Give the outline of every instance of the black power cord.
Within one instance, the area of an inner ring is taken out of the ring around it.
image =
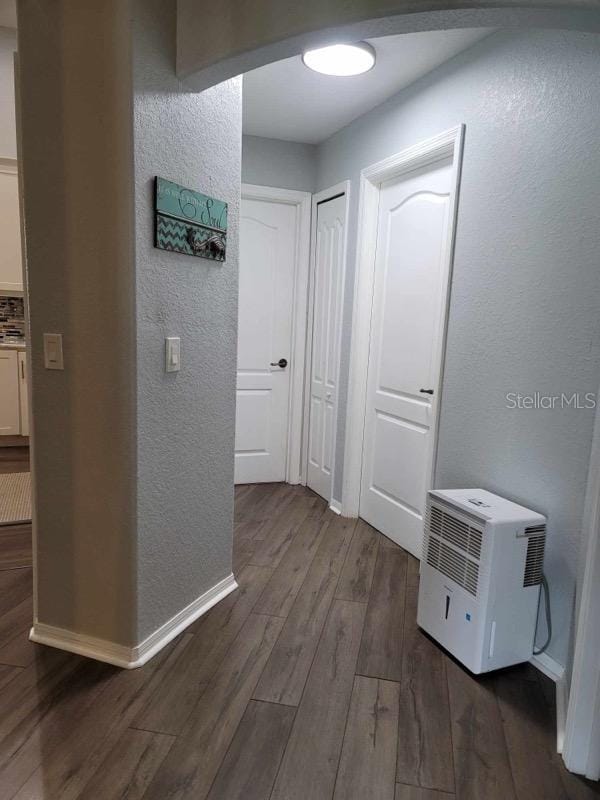
[[[550,601],[549,588],[547,580],[545,575],[542,575],[542,588],[544,592],[545,602],[545,609],[547,629],[547,637],[546,641],[542,647],[538,649],[534,648],[533,652],[536,656],[542,654],[548,647],[552,638],[552,623]]]

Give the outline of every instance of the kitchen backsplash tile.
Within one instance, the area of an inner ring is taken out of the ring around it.
[[[0,341],[13,340],[17,339],[22,341],[25,337],[25,326],[24,301],[22,297],[10,297],[0,296]]]

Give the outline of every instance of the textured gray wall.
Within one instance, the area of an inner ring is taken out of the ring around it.
[[[136,259],[138,359],[137,411],[138,417],[138,636],[140,640],[231,572],[231,551],[233,508],[233,470],[237,326],[239,180],[241,164],[241,80],[235,79],[201,94],[189,92],[174,76],[176,0],[140,0],[136,5],[134,36],[134,107],[136,198]],[[229,202],[228,260],[222,264],[153,249],[153,179],[156,174]],[[180,373],[164,373],[164,336],[181,335],[182,365]]]
[[[133,252],[130,33],[127,3],[95,0],[78,5],[66,0],[49,3],[19,0],[19,48],[21,59],[22,128],[31,334],[32,393],[37,519],[37,579],[39,621],[127,645],[133,643],[135,604],[133,559],[136,491],[134,385],[135,374]],[[43,369],[42,332],[62,332],[64,339],[64,372]]]
[[[314,192],[316,188],[316,153],[317,149],[316,145],[292,142],[253,136],[243,135],[242,140],[242,181],[247,183],[310,192]]]
[[[562,32],[525,32],[521,34],[498,33],[471,48],[331,138],[319,148],[318,188],[324,188],[348,177],[353,185],[350,230],[356,229],[359,169],[463,121],[467,125],[457,231],[436,481],[439,487],[482,486],[546,513],[550,519],[546,567],[550,582],[555,629],[549,653],[562,664],[567,664],[583,502],[594,417],[594,411],[508,410],[504,395],[512,390],[526,393],[597,392],[600,380],[600,351],[598,313],[600,305],[600,227],[598,220],[600,161],[595,155],[600,116],[600,36]],[[345,301],[342,406],[346,390],[356,241],[349,237],[348,281]],[[335,496],[340,498],[344,417],[342,408],[339,428]]]

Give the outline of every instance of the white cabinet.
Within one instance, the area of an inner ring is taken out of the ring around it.
[[[0,241],[2,245],[0,249],[0,291],[23,291],[22,259],[21,254],[21,235],[19,201],[19,188],[16,161],[12,159],[0,158]]]
[[[0,351],[0,435],[20,435],[20,410],[19,387],[18,354],[16,350],[4,350]]]
[[[27,375],[27,356],[25,351],[0,348],[0,436],[29,436],[29,409]]]
[[[29,404],[28,395],[27,372],[27,355],[25,351],[18,351],[18,375],[19,389],[20,411],[20,434],[23,436],[29,436]]]

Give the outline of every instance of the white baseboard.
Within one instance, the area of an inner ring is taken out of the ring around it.
[[[88,636],[35,621],[29,635],[29,639],[36,643],[52,647],[101,661],[106,662],[125,669],[133,668],[133,648],[119,645],[109,641]]]
[[[181,632],[215,605],[238,587],[233,574],[231,574],[220,581],[175,615],[149,636],[143,642],[133,649],[133,663],[129,668],[139,667],[145,663]]]
[[[35,621],[28,638],[34,642],[64,650],[127,669],[138,668],[147,662],[180,633],[217,603],[238,587],[234,577],[230,574],[167,621],[137,646],[129,647]]]
[[[565,669],[562,665],[546,653],[540,653],[542,654],[532,656],[531,661],[532,665],[542,672],[548,677],[555,682],[561,681],[564,677]]]
[[[566,678],[562,677],[556,684],[556,705],[557,727],[557,752],[562,755],[565,737],[568,700],[568,691]]]
[[[338,515],[341,515],[342,511],[341,503],[339,501],[332,499],[330,502],[329,509],[333,512]]]
[[[568,699],[567,681],[565,675],[565,668],[546,653],[532,656],[531,663],[554,682],[556,689],[557,741],[557,752],[562,754],[565,732],[567,707]]]

